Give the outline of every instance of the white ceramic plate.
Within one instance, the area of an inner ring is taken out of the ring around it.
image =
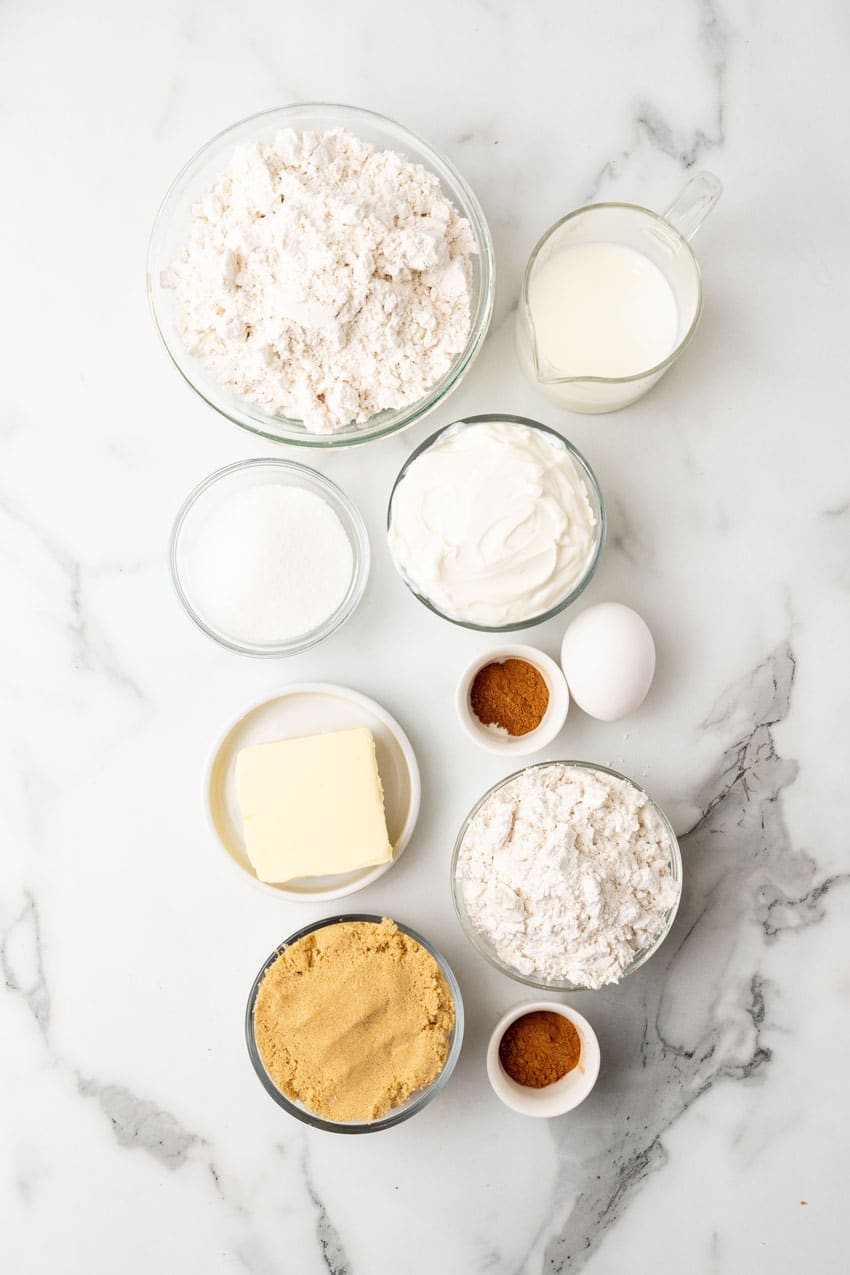
[[[418,816],[421,793],[418,765],[409,740],[396,720],[376,702],[353,690],[323,683],[293,684],[278,694],[251,705],[219,738],[206,773],[205,795],[207,811],[214,832],[231,862],[263,891],[288,899],[310,902],[334,900],[352,894],[379,878],[396,862],[410,841]],[[249,745],[303,735],[349,728],[360,725],[368,727],[375,737],[378,768],[383,786],[388,833],[394,851],[391,862],[341,875],[306,878],[279,886],[258,881],[247,854],[235,784],[235,761],[240,750]]]

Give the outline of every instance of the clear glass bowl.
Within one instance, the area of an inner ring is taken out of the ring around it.
[[[333,916],[306,926],[294,933],[269,955],[255,978],[248,999],[245,1018],[246,1043],[251,1062],[264,1089],[283,1110],[312,1127],[343,1134],[359,1134],[382,1131],[406,1121],[423,1109],[438,1095],[451,1076],[461,1051],[464,1026],[464,1013],[460,988],[451,969],[440,952],[419,933],[398,922],[397,928],[420,944],[437,962],[452,995],[455,1014],[446,1060],[440,1073],[429,1085],[413,1094],[402,1104],[375,1121],[334,1122],[315,1115],[300,1103],[291,1100],[278,1089],[265,1069],[256,1043],[253,1024],[254,1008],[260,984],[268,968],[278,957],[283,949],[319,929],[344,922],[368,922],[379,924],[383,918],[379,915],[351,913]]]
[[[506,633],[522,630],[547,621],[562,612],[580,596],[589,584],[597,568],[606,541],[607,522],[603,498],[596,476],[583,455],[559,432],[533,419],[507,414],[490,413],[465,418],[442,428],[430,436],[412,452],[397,476],[390,495],[387,516],[387,530],[391,527],[394,497],[410,466],[448,432],[465,426],[489,422],[512,423],[540,431],[556,438],[565,446],[585,484],[589,501],[596,523],[596,541],[593,552],[583,576],[567,595],[544,613],[500,626],[484,625],[460,618],[442,610],[422,592],[391,554],[396,569],[412,594],[431,611],[454,624],[473,631]]]
[[[340,488],[323,475],[301,464],[289,460],[260,458],[240,461],[215,471],[194,488],[178,511],[170,538],[169,561],[172,580],[179,599],[190,618],[204,633],[230,650],[257,657],[282,657],[300,653],[331,635],[351,616],[362,598],[369,575],[370,549],[367,530],[359,510]],[[222,631],[202,612],[193,599],[189,561],[192,540],[206,515],[222,496],[260,484],[285,485],[308,491],[321,497],[337,515],[349,540],[353,556],[352,576],[346,594],[334,612],[319,626],[300,635],[275,642],[252,643]]]
[[[335,448],[366,442],[407,428],[438,406],[459,385],[480,349],[492,315],[494,292],[494,253],[489,229],[478,200],[451,162],[405,127],[376,113],[349,106],[326,103],[301,103],[264,112],[237,123],[215,136],[186,164],[169,189],[157,214],[148,248],[147,285],[153,317],[168,354],[185,380],[207,403],[236,424],[268,440],[297,446]],[[180,256],[188,236],[189,214],[193,205],[227,167],[238,144],[271,140],[279,130],[289,128],[322,132],[343,127],[379,149],[396,151],[436,174],[447,197],[470,224],[478,251],[472,260],[471,323],[467,344],[441,379],[417,402],[402,409],[380,413],[361,424],[352,424],[328,434],[310,433],[300,421],[266,413],[260,406],[222,386],[202,362],[185,351],[176,328],[176,306],[173,293],[162,287],[161,272]]]
[[[524,771],[517,771],[507,776],[488,790],[474,806],[465,819],[456,840],[451,861],[451,885],[454,907],[461,927],[467,938],[488,963],[519,983],[544,990],[569,992],[589,990],[566,981],[547,981],[523,974],[502,960],[486,937],[475,929],[466,911],[462,884],[458,876],[458,860],[462,844],[470,823],[483,805],[491,796]],[[677,887],[676,899],[657,938],[649,945],[637,952],[632,962],[623,973],[621,980],[641,968],[659,948],[670,931],[677,913],[682,894],[682,860],[677,838],[665,814],[641,787],[628,777],[610,768],[595,763],[567,760],[542,762],[524,769],[539,769],[555,766],[597,771],[624,781],[647,797],[669,834],[671,875]]]

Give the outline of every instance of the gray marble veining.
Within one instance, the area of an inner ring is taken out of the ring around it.
[[[26,891],[20,910],[0,933],[0,963],[6,991],[20,995],[28,1006],[46,1040],[48,1035],[50,1019],[50,1000],[43,969],[38,914],[34,898]]]
[[[795,762],[777,756],[771,729],[788,714],[796,664],[790,647],[783,645],[726,695],[711,719],[718,722],[733,704],[749,718],[748,732],[725,750],[719,766],[698,795],[704,813],[681,840],[686,889],[674,928],[658,957],[634,978],[641,984],[641,1037],[619,1044],[624,1053],[641,1057],[641,1069],[628,1071],[621,1101],[606,1123],[604,1142],[583,1165],[585,1182],[563,1232],[547,1244],[545,1270],[553,1275],[582,1269],[648,1175],[668,1164],[662,1137],[673,1122],[717,1082],[757,1082],[772,1056],[760,1037],[770,1002],[770,988],[749,953],[729,951],[734,935],[759,924],[769,938],[778,931],[765,927],[765,899],[782,897],[792,914],[798,905],[806,912],[801,925],[816,919],[807,908],[807,894],[797,899],[787,893],[811,887],[817,867],[808,855],[793,851],[782,813],[783,790],[798,776]],[[689,959],[691,948],[700,944],[706,934],[700,971]],[[829,888],[825,880],[813,889]]]

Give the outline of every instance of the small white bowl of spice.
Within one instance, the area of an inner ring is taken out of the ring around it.
[[[518,1113],[540,1118],[548,1118],[566,1114],[585,1100],[594,1087],[600,1069],[600,1050],[595,1032],[586,1019],[571,1007],[548,1001],[519,1003],[501,1017],[491,1037],[487,1053],[487,1073],[492,1088],[503,1103]]]
[[[488,751],[519,756],[531,754],[549,745],[563,729],[569,707],[569,694],[565,677],[556,662],[543,652],[531,646],[515,644],[501,646],[478,657],[466,668],[459,681],[456,694],[456,711],[461,724],[471,739]]]

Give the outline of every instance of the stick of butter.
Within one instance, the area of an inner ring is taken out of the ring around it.
[[[307,877],[341,874],[387,862],[393,857],[386,826],[382,786],[377,766],[374,737],[367,727],[358,727],[329,733],[300,737],[246,747],[237,755],[235,775],[236,789],[243,818],[247,852],[259,880],[269,883],[282,883]]]

